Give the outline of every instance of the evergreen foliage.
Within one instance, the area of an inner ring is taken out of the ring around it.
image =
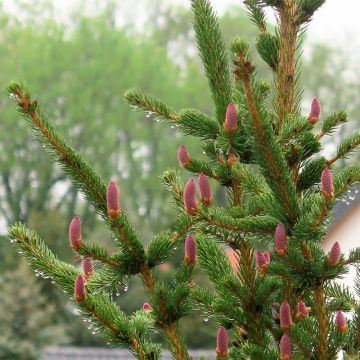
[[[14,224],[9,231],[10,238],[37,272],[48,278],[74,301],[80,313],[108,338],[111,344],[125,346],[139,359],[160,359],[161,346],[152,335],[155,330],[164,335],[165,345],[177,360],[189,360],[190,356],[179,328],[179,321],[190,314],[192,308],[199,307],[219,325],[215,347],[217,359],[333,359],[342,350],[349,359],[360,356],[360,305],[346,287],[339,286],[335,281],[360,262],[360,250],[355,248],[346,258],[337,242],[328,255],[321,247],[335,200],[343,196],[349,187],[360,180],[360,167],[354,164],[339,171],[334,167],[337,161],[350,155],[360,143],[358,132],[341,141],[335,157],[328,159],[320,155],[323,135],[331,136],[346,119],[346,113],[339,109],[322,121],[318,133],[316,122],[320,120],[320,105],[306,117],[301,116],[299,108],[301,90],[298,81],[297,50],[302,32],[324,0],[250,0],[245,2],[252,20],[259,28],[257,51],[274,72],[274,89],[257,79],[248,44],[239,37],[231,42],[232,72],[216,16],[208,0],[191,0],[196,38],[215,107],[215,119],[194,109],[174,110],[154,97],[139,90],[131,90],[124,95],[131,105],[151,113],[156,118],[175,125],[186,134],[201,138],[204,142],[204,159],[196,159],[190,154],[181,157],[180,166],[199,175],[200,201],[194,190],[195,181],[191,179],[184,185],[180,175],[173,169],[166,170],[162,181],[170,192],[178,213],[174,229],[166,230],[155,236],[146,250],[117,201],[107,199],[110,193],[114,198],[114,182],[107,187],[105,183],[74,149],[64,141],[22,84],[14,82],[8,86],[8,92],[36,135],[68,176],[74,185],[94,207],[113,234],[118,251],[111,255],[99,245],[81,239],[73,249],[79,254],[96,261],[96,273],[84,279],[78,269],[59,260],[36,234],[21,224]],[[141,277],[148,294],[148,305],[132,314],[124,314],[111,297],[118,286],[124,286],[127,278],[135,275]],[[184,258],[168,286],[157,278],[154,269],[168,258],[191,234],[196,243],[186,247]],[[205,175],[222,185],[226,189],[229,201],[227,207],[220,207],[212,202]],[[277,15],[278,25],[274,34],[268,33],[264,11],[265,6],[271,6]],[[195,282],[192,275],[199,264],[213,284],[212,290]],[[232,248],[236,253],[237,267],[232,267],[224,246]],[[348,322],[342,312],[354,312],[353,318]]]

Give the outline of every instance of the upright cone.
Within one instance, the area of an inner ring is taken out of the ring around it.
[[[186,148],[184,144],[181,144],[178,150],[177,156],[180,166],[184,167],[190,164],[191,160],[190,159],[189,153],[188,153]]]
[[[200,199],[201,203],[205,206],[209,206],[212,202],[211,190],[209,181],[207,177],[202,173],[200,173],[198,177],[198,182],[200,194]]]
[[[333,178],[331,173],[329,169],[327,168],[326,168],[322,171],[321,178],[321,189],[322,193],[326,200],[331,200],[334,195],[334,191]]]
[[[184,245],[185,251],[184,258],[184,262],[189,265],[194,265],[196,262],[196,243],[194,238],[192,234],[190,234],[186,237],[185,242],[185,247]]]
[[[291,310],[289,303],[286,300],[281,304],[280,309],[279,315],[280,319],[280,325],[283,330],[289,330],[292,325],[292,321]]]
[[[82,245],[82,236],[81,225],[81,221],[79,216],[75,216],[72,220],[69,226],[69,239],[70,247],[76,250],[80,249]]]
[[[348,326],[347,321],[342,311],[338,310],[336,314],[336,323],[337,331],[342,333],[346,333],[348,330]]]
[[[120,212],[119,190],[117,184],[113,181],[111,181],[108,185],[106,194],[107,204],[107,211],[110,218],[115,219],[117,218],[120,213]]]
[[[341,256],[341,251],[340,246],[338,242],[335,242],[332,247],[328,255],[328,261],[329,265],[334,266],[338,264]]]
[[[275,246],[275,250],[279,256],[284,256],[286,252],[287,248],[287,237],[284,225],[280,223],[276,228],[274,238]]]
[[[192,215],[196,213],[197,209],[196,191],[196,187],[195,180],[191,178],[188,181],[185,185],[183,193],[183,198],[185,210],[187,214]]]
[[[238,126],[237,111],[236,107],[234,103],[230,103],[227,108],[226,113],[226,115],[224,123],[224,127],[225,131],[230,132],[234,132],[236,131]]]
[[[282,336],[280,342],[280,359],[283,360],[290,360],[291,358],[291,340],[288,332],[285,332]]]
[[[92,259],[89,257],[83,257],[82,262],[82,266],[83,272],[86,278],[87,278],[94,274],[95,271],[94,270]]]
[[[83,302],[85,299],[85,281],[83,276],[82,275],[78,275],[75,280],[74,289],[74,299],[78,302]]]
[[[320,101],[316,98],[315,98],[312,100],[310,112],[308,119],[311,124],[316,124],[320,119],[321,108]]]
[[[228,336],[225,327],[221,326],[218,329],[217,333],[216,344],[216,352],[219,357],[226,357],[228,354]]]

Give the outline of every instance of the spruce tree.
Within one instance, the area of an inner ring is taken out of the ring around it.
[[[36,271],[47,277],[73,300],[84,318],[105,335],[111,344],[126,347],[139,359],[160,359],[162,346],[153,339],[155,330],[163,335],[165,345],[177,360],[189,360],[190,356],[179,329],[179,321],[194,308],[199,308],[218,325],[214,350],[218,359],[334,359],[341,350],[348,360],[358,358],[360,353],[360,305],[349,290],[335,282],[353,266],[357,266],[360,260],[360,249],[355,249],[345,256],[341,252],[341,243],[336,243],[328,254],[321,247],[336,199],[346,195],[347,190],[360,179],[360,165],[350,165],[340,170],[335,167],[337,161],[348,156],[360,144],[360,132],[355,133],[340,143],[335,156],[327,158],[321,154],[323,138],[333,136],[337,128],[347,121],[346,111],[335,109],[328,117],[321,117],[321,105],[316,97],[310,105],[308,114],[302,114],[300,107],[302,91],[299,87],[300,39],[314,14],[326,0],[244,0],[249,16],[259,30],[256,45],[259,55],[272,70],[274,77],[272,86],[256,78],[256,71],[249,53],[249,45],[239,37],[231,42],[229,51],[224,43],[217,18],[208,0],[191,0],[197,45],[212,96],[214,117],[191,108],[176,110],[141,90],[130,90],[124,95],[133,108],[147,112],[155,119],[176,127],[186,135],[198,137],[202,144],[204,156],[188,153],[185,144],[178,149],[179,165],[194,175],[184,184],[177,169],[167,169],[161,179],[168,190],[178,212],[174,227],[158,234],[151,240],[147,249],[129,222],[120,200],[118,184],[113,181],[106,184],[83,158],[61,138],[38,104],[21,83],[10,83],[8,93],[18,104],[18,110],[27,120],[33,131],[77,188],[100,215],[113,235],[118,251],[112,255],[100,245],[82,237],[81,219],[75,216],[69,227],[69,239],[71,248],[84,258],[82,271],[59,260],[49,249],[36,233],[22,224],[15,224],[9,231],[11,241],[22,252]],[[143,281],[149,301],[142,308],[132,314],[124,314],[112,297],[118,286],[124,286],[130,276],[139,276]],[[168,285],[157,279],[155,269],[179,248],[184,250],[184,259]],[[222,208],[213,200],[211,189],[217,183],[227,191],[228,205]],[[214,286],[209,288],[193,280],[195,267],[202,267]],[[264,10],[267,6],[273,8],[278,21],[275,31],[270,32]],[[237,270],[233,270],[225,250],[226,246],[231,247],[237,254]],[[360,282],[357,278],[357,290],[359,294]],[[348,320],[344,313],[353,315]]]

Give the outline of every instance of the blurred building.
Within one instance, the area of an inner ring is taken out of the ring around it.
[[[127,350],[123,349],[91,348],[67,347],[48,347],[44,352],[40,360],[133,360],[134,356]],[[207,350],[202,351],[200,350],[190,351],[190,354],[194,360],[199,359],[202,355],[210,359],[215,359],[215,352]],[[164,351],[162,358],[164,360],[171,360],[172,358],[171,353]]]
[[[334,243],[338,240],[343,254],[347,256],[350,250],[360,247],[360,186],[358,185],[349,190],[345,197],[338,200],[333,209],[333,218],[326,238],[323,243],[323,247],[325,251],[329,251]],[[352,288],[354,287],[354,281],[356,273],[355,267],[351,266],[348,274],[340,281]]]

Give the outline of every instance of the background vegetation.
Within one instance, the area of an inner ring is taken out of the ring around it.
[[[146,243],[158,229],[170,226],[174,215],[166,192],[161,187],[159,176],[164,168],[176,165],[176,153],[179,145],[185,141],[190,152],[199,151],[193,143],[178,133],[175,128],[170,130],[136,112],[131,112],[123,98],[124,91],[134,85],[154,94],[176,108],[191,106],[211,114],[209,93],[196,52],[190,12],[167,1],[141,1],[139,6],[147,9],[140,31],[134,19],[124,19],[119,26],[118,19],[124,11],[118,1],[107,0],[91,17],[82,14],[81,1],[70,16],[60,23],[50,0],[29,1],[14,0],[11,13],[0,7],[0,87],[4,88],[11,79],[19,79],[28,85],[45,106],[50,119],[95,168],[104,179],[116,179],[121,186],[123,206]],[[76,317],[70,305],[44,281],[36,281],[20,261],[6,239],[6,226],[20,220],[35,228],[61,258],[73,263],[77,262],[68,246],[67,229],[70,219],[76,214],[82,217],[85,236],[111,246],[109,235],[99,223],[94,211],[89,207],[32,138],[4,95],[0,99],[0,219],[2,234],[0,246],[0,359],[28,360],[37,359],[42,346],[54,343],[92,346],[104,344],[102,339],[89,333]],[[360,80],[353,64],[351,74],[342,70],[348,68],[340,49],[333,49],[325,44],[316,44],[311,50],[302,70],[302,79],[306,92],[303,99],[305,112],[313,96],[320,97],[325,115],[330,108],[348,107],[352,118],[360,119]],[[241,7],[228,9],[221,19],[221,26],[227,42],[237,33],[254,43],[256,28],[246,17]],[[183,324],[187,329],[187,343],[192,347],[214,347],[209,334],[213,334],[213,325],[199,317],[199,326]],[[132,311],[143,304],[142,287],[135,282],[129,285],[129,292],[119,288],[119,302],[125,310]],[[259,62],[257,70],[263,78],[270,79],[265,65]],[[163,266],[164,279],[172,270],[173,264]]]

